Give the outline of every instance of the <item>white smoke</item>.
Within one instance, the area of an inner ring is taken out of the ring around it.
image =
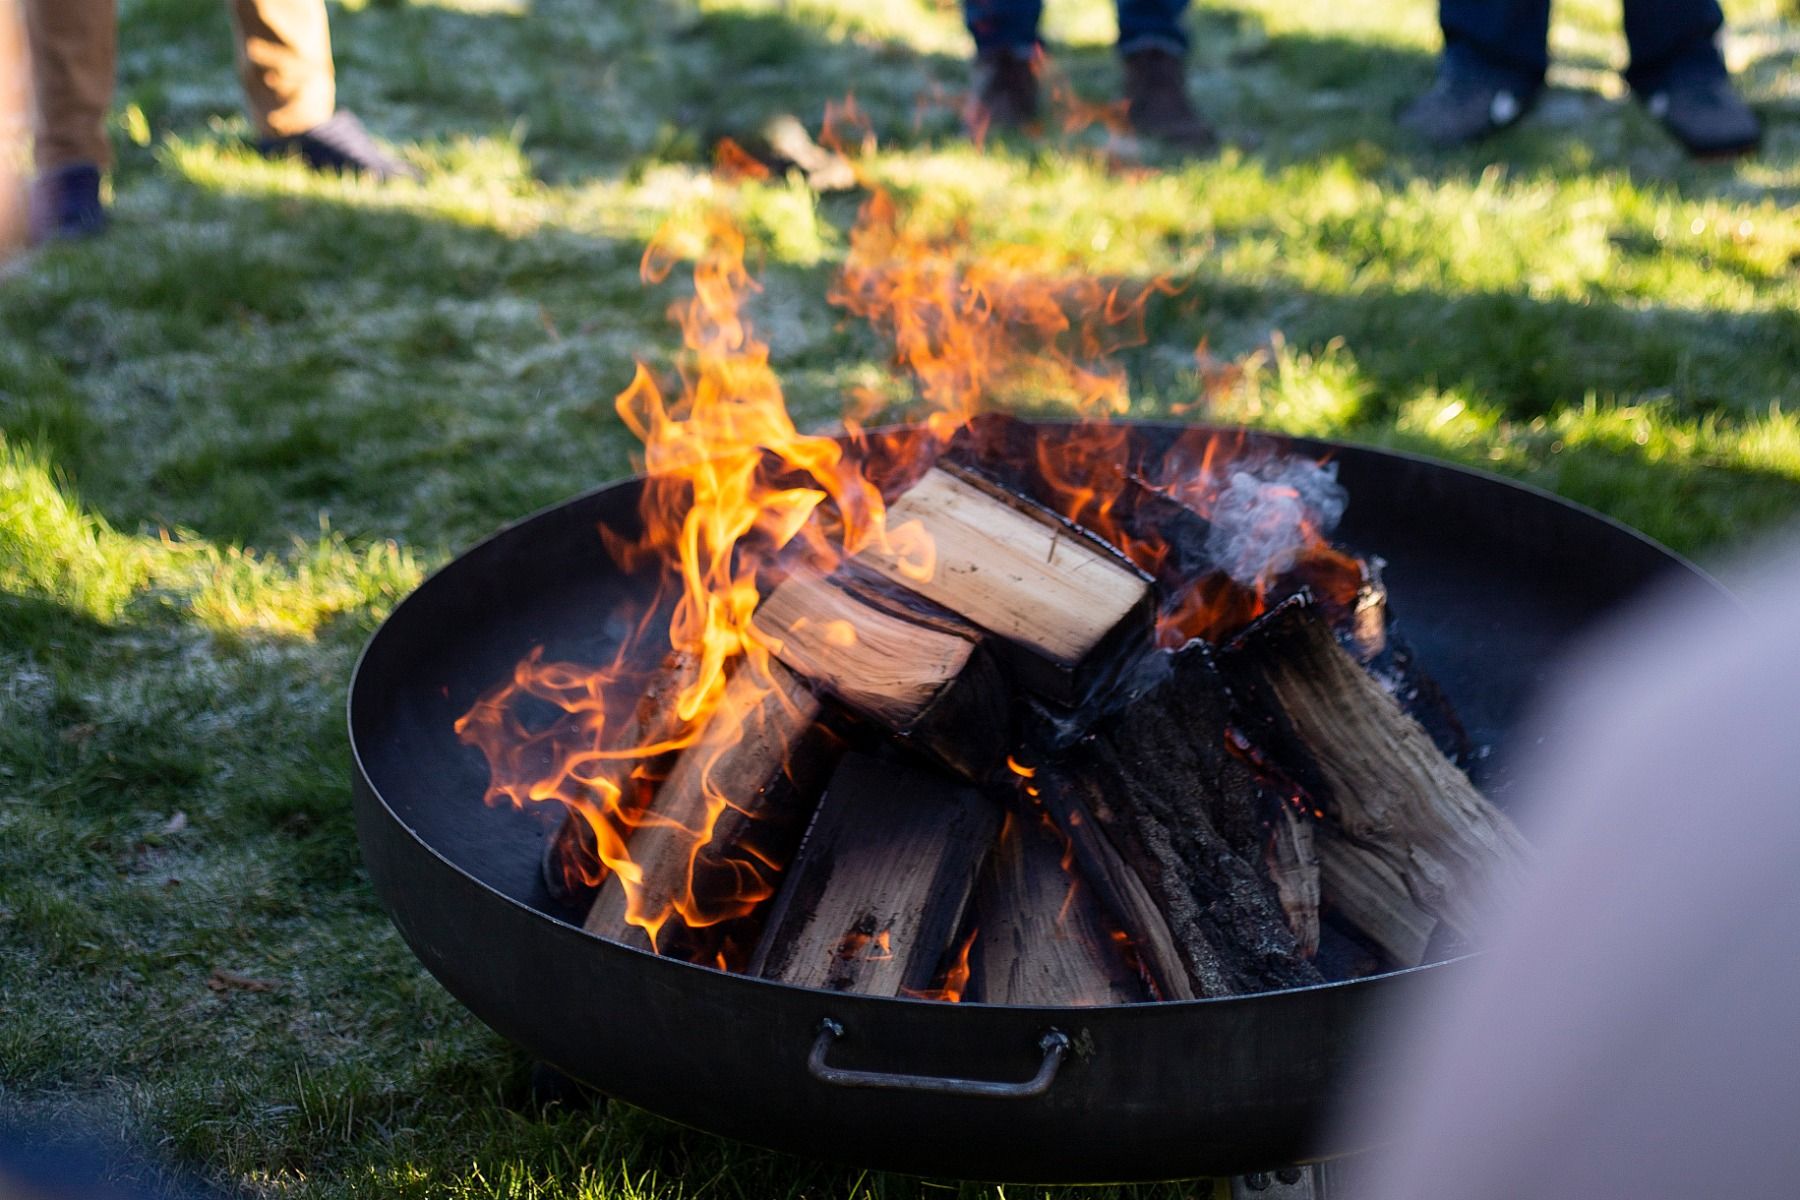
[[[1310,538],[1325,537],[1335,528],[1347,505],[1347,492],[1337,480],[1336,463],[1321,464],[1301,457],[1279,457],[1256,462],[1230,464],[1228,482],[1212,504],[1206,549],[1217,565],[1242,585],[1252,585],[1288,570]]]

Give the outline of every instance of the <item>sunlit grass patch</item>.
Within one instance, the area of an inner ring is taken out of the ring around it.
[[[1205,397],[1203,404],[1185,409],[1225,423],[1250,425],[1298,435],[1337,436],[1358,427],[1373,389],[1341,341],[1329,342],[1319,353],[1297,352],[1277,335],[1266,349],[1254,352],[1236,364],[1211,364],[1197,383],[1196,392]]]
[[[151,560],[145,549],[87,513],[59,487],[46,458],[26,446],[15,445],[0,434],[0,592],[52,602],[94,621],[111,622],[148,576]]]
[[[289,557],[268,559],[234,547],[206,556],[189,572],[198,582],[190,604],[194,620],[203,627],[219,632],[309,637],[325,622],[340,615],[385,610],[419,583],[420,569],[412,554],[392,542],[382,542],[356,550],[347,545],[342,537],[327,531],[311,544],[297,544]]]

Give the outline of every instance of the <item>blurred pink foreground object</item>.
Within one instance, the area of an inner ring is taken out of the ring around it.
[[[1742,593],[1774,600],[1729,625],[1669,603],[1652,604],[1588,649],[1541,727],[1559,734],[1524,786],[1524,824],[1544,853],[1536,883],[1494,930],[1489,949],[1435,1007],[1410,1014],[1372,1057],[1399,1102],[1386,1112],[1348,1115],[1366,1141],[1388,1146],[1370,1165],[1355,1200],[1519,1200],[1800,1196],[1800,552],[1790,543],[1777,566],[1745,579]]]

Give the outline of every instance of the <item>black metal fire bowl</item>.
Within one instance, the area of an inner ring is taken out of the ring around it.
[[[538,862],[558,813],[527,814],[484,807],[485,762],[454,736],[451,723],[535,645],[553,659],[602,663],[625,630],[607,617],[634,585],[607,560],[595,526],[635,530],[638,480],[606,486],[509,526],[435,573],[374,634],[355,671],[348,704],[358,836],[378,896],[423,964],[484,1022],[531,1054],[619,1098],[691,1126],[783,1151],[916,1174],[1025,1182],[1129,1181],[1243,1173],[1360,1150],[1333,1140],[1327,1117],[1340,1106],[1373,1103],[1348,1070],[1370,1021],[1453,977],[1455,961],[1344,983],[1221,999],[1076,1009],[1027,1008],[866,997],[793,987],[654,956],[592,936],[544,890]],[[1652,584],[1669,580],[1726,604],[1716,584],[1670,552],[1618,523],[1534,489],[1428,460],[1353,446],[1259,437],[1310,454],[1331,451],[1351,501],[1337,540],[1382,557],[1397,622],[1459,710],[1474,741],[1494,748],[1477,779],[1504,805],[1515,732],[1531,697],[1583,631]],[[1134,434],[1160,444],[1187,427],[1143,424]]]

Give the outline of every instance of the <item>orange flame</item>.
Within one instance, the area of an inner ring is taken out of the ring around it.
[[[954,1003],[960,1003],[966,993],[972,972],[971,953],[979,935],[979,928],[972,926],[957,948],[945,970],[944,978],[940,986],[922,989],[903,988],[901,993],[909,998],[935,1000]]]

